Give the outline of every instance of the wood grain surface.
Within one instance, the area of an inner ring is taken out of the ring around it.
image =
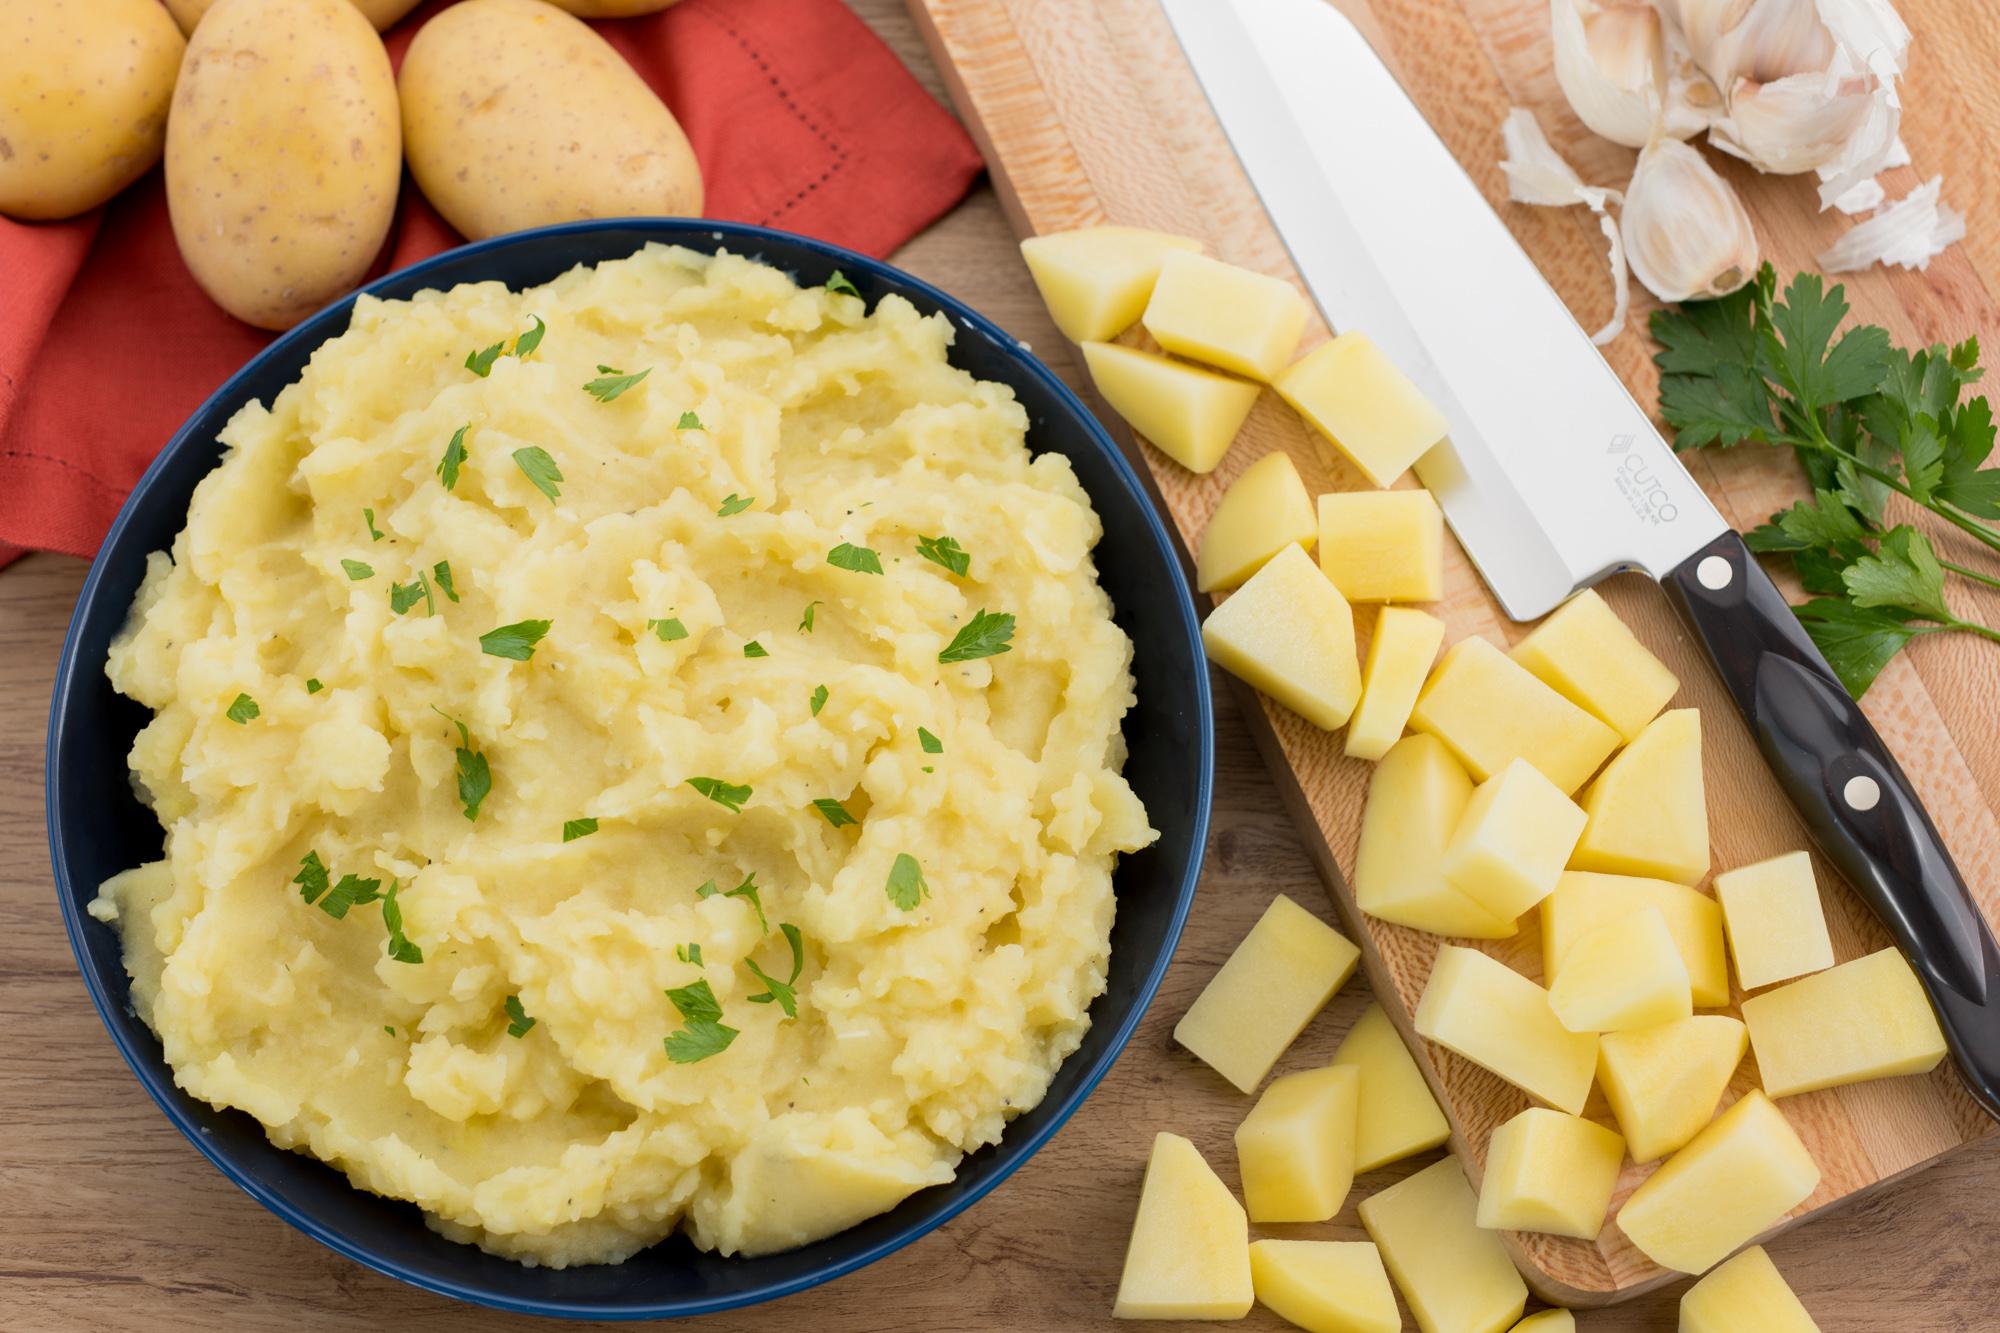
[[[1297,274],[1190,70],[1156,0],[912,0],[961,112],[972,122],[1017,229],[1045,233],[1108,220],[1198,236],[1218,258],[1295,281]],[[1622,185],[1634,155],[1587,134],[1564,105],[1553,80],[1544,0],[1340,0],[1588,328],[1602,323],[1609,297],[1597,228],[1581,210],[1539,210],[1506,204],[1498,127],[1510,104],[1530,106],[1591,182]],[[1990,919],[2000,920],[2000,783],[1991,713],[2000,694],[2000,658],[1979,640],[1938,638],[1882,673],[1864,706],[1908,771]],[[1270,701],[1238,691],[1307,845],[1405,1037],[1441,939],[1358,914],[1346,889],[1371,765],[1342,756],[1340,739]],[[1946,1064],[1929,1075],[1788,1098],[1783,1108],[1821,1166],[1821,1186],[1790,1215],[1793,1222],[1995,1132]],[[1723,870],[1807,845],[1807,836],[1706,661],[1659,589],[1640,576],[1607,583],[1604,595],[1684,683],[1676,705],[1702,708],[1715,867]],[[1190,547],[1230,482],[1269,450],[1289,452],[1313,492],[1369,488],[1359,472],[1269,392],[1216,472],[1196,477],[1147,445],[1140,451]],[[1863,275],[1850,283],[1857,313],[1906,341],[1955,340],[2000,324],[1974,247],[1946,254],[1920,276]],[[1599,1304],[1673,1279],[1632,1247],[1614,1220],[1594,1242],[1515,1232],[1508,1239],[1537,1293],[1574,1304]],[[1442,1047],[1417,1043],[1475,1180],[1492,1130],[1530,1104],[1526,1094]],[[1766,178],[1732,170],[1780,274],[1806,267],[1846,219],[1818,215],[1807,180]],[[1804,491],[1802,477],[1788,453],[1742,448],[1718,460],[1694,455],[1688,463],[1727,518],[1745,531]],[[1474,634],[1509,643],[1521,637],[1452,542],[1439,611],[1451,642]],[[1838,958],[1852,959],[1891,942],[1867,906],[1820,859],[1817,868]],[[1606,356],[1644,403],[1656,393],[1642,299]],[[1895,195],[1934,166],[1972,164],[1924,137],[1958,132],[1914,115],[1907,131],[1916,164],[1886,181]],[[1926,61],[1935,61],[1963,26],[1956,4],[1906,5]],[[1478,946],[1533,978],[1542,974],[1533,920],[1513,939]],[[1983,565],[1990,559],[1949,528],[1939,547]],[[1626,1166],[1613,1207],[1656,1168]],[[1738,1070],[1737,1092],[1756,1084],[1754,1058]],[[1321,133],[1366,133],[1365,126],[1327,126]],[[1305,348],[1328,336],[1315,318]],[[1585,1113],[1609,1118],[1600,1093]],[[1913,71],[1910,88],[1923,87],[1926,62]],[[2000,227],[1973,219],[1989,242]],[[1141,329],[1124,341],[1153,347]]]
[[[555,1325],[467,1308],[383,1278],[307,1240],[228,1184],[165,1121],[126,1070],[91,1010],[56,914],[41,817],[41,763],[49,685],[83,564],[37,555],[0,572],[0,1033],[0,1329],[30,1333],[112,1330],[535,1330]],[[1219,695],[1215,826],[1195,914],[1166,984],[1125,1056],[1070,1124],[995,1194],[936,1232],[848,1278],[766,1307],[689,1322],[719,1332],[805,1328],[817,1333],[926,1333],[1107,1327],[1149,1138],[1163,1128],[1189,1135],[1234,1185],[1230,1136],[1248,1101],[1171,1043],[1170,1027],[1276,892],[1332,917],[1319,877],[1228,692]],[[1827,1333],[2000,1329],[1990,1296],[2000,1252],[2000,1147],[1991,1139],[1776,1240],[1771,1252]],[[896,257],[907,268],[954,291],[1029,342],[1073,385],[1082,378],[1073,354],[1041,312],[995,195],[984,190]],[[1284,1070],[1323,1063],[1370,996],[1357,978],[1284,1058]],[[1677,1286],[1583,1317],[1590,1333],[1672,1330]],[[856,0],[856,7],[936,91],[940,85],[899,0]],[[1435,1159],[1434,1153],[1364,1177],[1334,1222],[1281,1230],[1304,1238],[1361,1239],[1357,1200]],[[1952,130],[1967,163],[2000,125],[2000,104],[1987,93],[1988,121]],[[1236,1328],[1265,1331],[1289,1327],[1260,1308]],[[1958,49],[1988,42],[1986,24],[1965,23]],[[1993,185],[1966,180],[1966,204]],[[2000,257],[1987,231],[1983,272]]]

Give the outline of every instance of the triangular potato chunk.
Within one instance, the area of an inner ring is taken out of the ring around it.
[[[1611,760],[1586,793],[1583,804],[1590,819],[1569,863],[1575,869],[1660,878],[1691,885],[1705,877],[1711,862],[1701,755],[1701,728],[1697,709],[1670,710],[1653,721],[1633,742]]]
[[[1162,1132],[1154,1140],[1113,1314],[1116,1319],[1242,1319],[1253,1303],[1246,1212],[1188,1139]]]
[[[1021,243],[1021,253],[1055,324],[1074,342],[1109,340],[1137,322],[1147,305],[1166,255],[1175,251],[1200,251],[1201,243],[1191,238],[1126,226],[1103,225],[1028,238]]]
[[[1729,1015],[1697,1015],[1655,1027],[1609,1034],[1600,1039],[1598,1076],[1635,1164],[1648,1163],[1680,1148],[1708,1124],[1748,1046],[1746,1025]]]

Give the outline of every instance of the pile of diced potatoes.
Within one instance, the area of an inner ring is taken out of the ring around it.
[[[1200,589],[1226,593],[1202,628],[1211,659],[1321,729],[1345,729],[1345,754],[1373,762],[1351,881],[1359,909],[1386,922],[1444,937],[1413,1018],[1416,1034],[1515,1085],[1534,1103],[1491,1131],[1476,1192],[1450,1156],[1360,1202],[1368,1242],[1249,1237],[1249,1226],[1331,1220],[1361,1173],[1446,1143],[1450,1130],[1416,1061],[1379,1005],[1357,1022],[1328,1067],[1265,1077],[1356,967],[1357,947],[1290,899],[1279,896],[1180,1021],[1176,1039],[1255,1101],[1235,1133],[1242,1204],[1186,1138],[1161,1133],[1152,1147],[1115,1313],[1130,1318],[1241,1318],[1257,1300],[1307,1330],[1369,1333],[1401,1327],[1391,1280],[1428,1333],[1573,1328],[1565,1311],[1521,1318],[1528,1292],[1499,1238],[1503,1230],[1597,1239],[1628,1161],[1653,1168],[1614,1215],[1629,1243],[1662,1267],[1704,1276],[1681,1300],[1683,1333],[1793,1333],[1816,1326],[1754,1240],[1814,1193],[1821,1171],[1774,1100],[1857,1081],[1930,1071],[1946,1048],[1915,974],[1893,948],[1836,965],[1810,857],[1803,850],[1710,876],[1700,713],[1669,708],[1679,681],[1594,592],[1581,592],[1510,648],[1470,635],[1443,649],[1446,624],[1414,606],[1442,596],[1444,526],[1428,491],[1390,486],[1447,432],[1446,418],[1359,332],[1346,332],[1293,361],[1308,307],[1290,283],[1206,258],[1192,239],[1110,226],[1034,238],[1022,250],[1059,327],[1078,342],[1102,397],[1154,445],[1196,473],[1216,468],[1266,383],[1380,489],[1311,496],[1290,456],[1273,451],[1244,469],[1214,508],[1195,557]],[[1540,982],[1477,948],[1531,925],[1540,940]],[[1758,1084],[1723,1105],[1746,1050],[1755,1050]],[[1377,605],[1365,663],[1357,646],[1353,604]],[[1137,322],[1163,352],[1111,342]],[[1611,1124],[1584,1117],[1593,1087],[1601,1088]]]

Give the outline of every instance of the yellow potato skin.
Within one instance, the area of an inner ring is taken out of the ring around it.
[[[432,18],[414,38],[399,76],[405,144],[412,174],[427,198],[457,230],[472,240],[576,219],[649,215],[699,216],[704,201],[700,170],[684,133],[670,111],[611,46],[579,20],[542,0],[465,0]]]
[[[166,134],[167,112],[185,43],[156,0],[93,0],[89,3],[50,4],[47,0],[0,0],[0,153],[0,213],[27,220],[59,219],[82,213],[106,201],[158,162]]]
[[[415,7],[419,0],[349,0],[378,31],[384,31]],[[162,0],[183,34],[192,35],[197,24],[206,12],[215,5],[216,0]]]
[[[382,41],[349,0],[217,0],[188,46],[167,129],[166,175],[170,216],[179,249],[200,286],[222,307],[250,324],[272,329],[286,329],[356,284],[366,274],[390,230],[400,178],[400,133],[393,76]]]

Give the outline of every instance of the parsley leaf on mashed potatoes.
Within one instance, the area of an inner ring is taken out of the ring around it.
[[[492,282],[355,307],[349,332],[319,348],[297,384],[235,416],[170,553],[156,554],[107,667],[115,688],[153,710],[130,761],[167,834],[164,858],[111,879],[92,910],[122,930],[134,1001],[192,1094],[255,1115],[275,1142],[331,1161],[361,1187],[419,1204],[441,1233],[538,1265],[615,1262],[679,1229],[725,1255],[781,1251],[844,1228],[935,1182],[1042,1097],[1105,985],[1114,859],[1155,837],[1121,770],[1132,651],[1094,574],[1100,524],[1064,458],[1028,455],[1026,414],[1008,390],[950,366],[951,325],[889,295],[874,307],[744,259],[657,246],[518,294]],[[340,872],[394,885],[393,913],[316,911],[292,882],[309,851]],[[440,591],[424,615],[397,615],[383,588],[421,584],[428,570]],[[540,329],[533,351],[467,369],[467,352],[517,338]],[[603,366],[646,368],[620,394],[581,392]],[[357,575],[355,514],[366,505],[384,534]],[[475,810],[461,796],[463,754],[486,775]],[[495,655],[493,626],[511,627],[521,647]],[[239,696],[257,701],[254,724],[230,718]]]

